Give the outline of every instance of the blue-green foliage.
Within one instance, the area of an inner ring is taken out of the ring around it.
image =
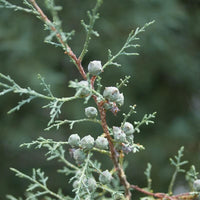
[[[46,185],[47,178],[44,177],[44,173],[40,170],[33,170],[33,175],[29,176],[15,169],[11,168],[19,177],[27,179],[32,183],[27,187],[26,199],[38,199],[39,196],[45,196],[46,199],[105,199],[116,198],[125,199],[124,192],[124,188],[119,184],[119,180],[114,169],[110,168],[113,178],[112,182],[107,185],[96,179],[97,183],[96,187],[102,192],[91,191],[89,184],[89,178],[93,178],[101,175],[102,171],[100,163],[96,161],[94,152],[98,152],[105,156],[110,156],[110,151],[99,149],[94,146],[92,148],[81,150],[81,145],[79,148],[83,154],[77,157],[73,152],[77,150],[69,146],[68,142],[49,139],[40,137],[36,140],[22,145],[28,147],[34,146],[39,149],[43,147],[47,149],[47,160],[51,160],[55,159],[64,164],[63,169],[60,169],[59,172],[65,174],[68,178],[70,184],[78,181],[73,191],[75,197],[70,197],[70,195],[64,195],[59,189],[57,193],[52,191]],[[50,119],[45,130],[49,130],[55,127],[59,129],[62,125],[69,124],[71,130],[75,124],[81,122],[97,123],[101,125],[100,117],[92,119],[85,118],[67,115],[67,119],[63,119],[66,113],[62,115],[61,111],[63,111],[64,103],[74,100],[81,100],[82,103],[91,104],[93,94],[98,97],[98,101],[106,101],[102,94],[102,89],[106,86],[110,86],[101,81],[101,76],[97,77],[97,84],[95,88],[89,87],[81,87],[80,82],[76,81],[71,81],[69,86],[76,89],[76,92],[72,91],[70,97],[56,97],[59,92],[59,87],[55,93],[40,75],[39,78],[44,90],[43,92],[37,92],[29,87],[22,87],[18,84],[10,77],[1,73],[0,76],[0,86],[3,88],[0,94],[4,95],[8,93],[16,93],[24,97],[19,101],[18,105],[9,111],[9,113],[18,110],[24,105],[37,98],[44,99],[44,103],[43,108],[47,108],[50,114]],[[45,42],[60,48],[69,53],[70,51],[68,44],[75,31],[64,32],[61,21],[58,16],[58,12],[63,8],[55,5],[54,1],[45,0],[44,6],[52,17],[52,23],[45,23],[45,30],[49,30],[49,35],[45,37]],[[131,31],[125,42],[117,53],[111,53],[111,50],[108,50],[108,58],[102,66],[106,73],[110,65],[121,66],[116,59],[123,54],[126,58],[124,61],[125,65],[130,64],[126,56],[139,54],[134,49],[138,46],[138,34],[145,31],[146,27],[152,24],[153,21],[139,28]],[[79,47],[77,51],[81,51],[79,58],[81,61],[88,51],[89,43],[92,35],[99,36],[98,32],[93,29],[95,21],[99,18],[98,10],[103,1],[97,0],[95,8],[88,12],[89,22],[80,21],[86,32],[86,36],[83,48]],[[153,123],[153,119],[156,113],[150,114],[145,114],[141,121],[130,119],[132,114],[136,113],[135,106],[130,106],[130,110],[127,114],[123,114],[125,118],[118,122],[119,128],[121,123],[122,128],[128,119],[133,122],[134,130],[139,133],[141,125]],[[133,138],[131,139],[126,138],[123,144],[117,141],[114,141],[116,149],[125,153],[131,152],[135,153],[144,148],[141,144],[135,143]],[[34,8],[30,2],[25,0],[23,6],[16,6],[4,0],[0,0],[1,6],[19,11],[24,11],[27,13],[31,13],[41,19],[40,13]],[[178,156],[175,161],[171,160],[172,164],[176,167],[169,189],[169,194],[172,194],[172,189],[176,176],[177,172],[184,171],[178,167],[185,163],[179,162],[182,155],[182,150],[180,150]],[[125,76],[125,78],[117,81],[116,87],[122,91],[122,86],[126,86],[129,82],[130,76]],[[187,178],[190,184],[197,178],[197,173],[194,169],[187,174]],[[148,190],[151,191],[150,164],[145,172],[148,182]],[[63,76],[59,73],[56,74],[54,79],[54,73],[50,72],[50,77],[55,83],[59,83],[59,78]],[[108,109],[114,113],[118,111],[114,102],[108,102],[112,107]],[[145,87],[148,87],[148,78],[146,74],[141,82],[145,82]],[[80,95],[83,89],[87,90],[88,94]],[[90,83],[90,74],[87,74],[87,82]],[[49,54],[46,61],[51,62],[51,57]],[[78,67],[76,62],[70,57],[68,58]],[[66,156],[70,150],[72,159]],[[95,136],[104,136],[101,131]],[[17,199],[9,195],[8,199],[15,200]],[[66,71],[71,74],[70,65]],[[57,36],[58,33],[62,41],[61,44]],[[92,53],[89,51],[87,56],[91,57]],[[109,130],[112,136],[112,128],[108,127]],[[170,3],[163,3],[168,7]],[[78,159],[82,156],[86,159]],[[52,27],[56,29],[56,31],[52,30]],[[88,132],[83,134],[88,136]],[[108,193],[111,197],[106,197]],[[157,43],[160,41],[158,36]],[[135,3],[136,8],[139,5]],[[141,92],[143,87],[141,83]],[[134,51],[131,50],[132,46]],[[128,108],[127,104],[124,105]]]

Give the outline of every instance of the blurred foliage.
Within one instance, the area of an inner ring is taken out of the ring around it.
[[[138,113],[133,119],[141,119],[145,113],[157,112],[156,124],[143,128],[140,134],[135,135],[136,141],[144,145],[147,149],[129,158],[128,176],[130,182],[141,186],[145,185],[145,178],[143,174],[147,161],[152,163],[152,187],[159,191],[166,191],[172,172],[169,163],[169,159],[183,144],[185,148],[185,157],[200,170],[200,142],[199,138],[200,130],[200,8],[200,0],[170,0],[166,1],[158,0],[127,0],[126,2],[118,0],[105,1],[100,10],[100,18],[94,28],[100,33],[100,38],[94,38],[90,45],[89,51],[83,63],[86,69],[90,60],[100,60],[104,63],[107,59],[107,48],[111,49],[113,53],[121,47],[131,29],[153,20],[157,21],[141,36],[139,52],[140,56],[119,58],[123,66],[119,68],[113,67],[107,68],[102,80],[105,85],[110,86],[121,77],[129,74],[132,78],[128,87],[124,88],[125,100],[125,105],[136,104]],[[29,14],[0,9],[0,72],[11,75],[20,85],[29,86],[37,90],[42,90],[36,77],[38,73],[45,77],[47,82],[51,84],[52,89],[57,96],[69,96],[75,92],[67,87],[69,80],[76,78],[78,73],[61,50],[43,42],[46,33],[42,23]],[[0,152],[1,164],[0,199],[4,199],[7,193],[19,195],[23,190],[23,183],[19,180],[9,171],[9,167],[15,167],[29,173],[31,167],[42,168],[51,174],[51,188],[59,186],[67,193],[72,189],[64,187],[65,180],[60,174],[55,178],[53,172],[59,167],[54,162],[46,163],[40,151],[29,151],[18,148],[21,143],[28,142],[40,136],[66,140],[71,132],[68,127],[63,127],[57,132],[53,130],[48,132],[43,131],[49,119],[48,110],[40,109],[43,104],[39,99],[23,107],[20,111],[7,116],[7,111],[16,105],[18,97],[14,95],[8,95],[0,98]],[[84,31],[80,24],[80,19],[87,19],[86,10],[93,8],[94,0],[71,0],[65,1],[57,0],[57,4],[63,5],[63,10],[59,13],[63,23],[63,27],[66,31],[75,30],[75,35],[70,43],[75,52],[80,53],[84,40]],[[80,118],[85,114],[81,102],[65,104],[61,117],[72,119]],[[76,125],[73,131],[80,134],[89,133],[94,136],[95,126],[88,125]],[[124,106],[117,118],[109,114],[109,125],[119,125],[122,118],[122,112],[127,112],[129,106]],[[184,168],[189,170],[189,164]],[[183,184],[179,179],[179,185]]]

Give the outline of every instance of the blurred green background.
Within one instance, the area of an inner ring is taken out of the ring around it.
[[[104,86],[110,86],[126,75],[131,75],[132,78],[128,87],[122,89],[125,96],[125,103],[117,117],[109,113],[109,125],[120,125],[123,112],[128,112],[130,104],[137,104],[137,115],[133,115],[129,122],[141,119],[145,113],[158,112],[154,125],[142,128],[141,134],[135,134],[135,141],[144,145],[146,150],[136,154],[128,156],[129,164],[127,171],[129,181],[142,187],[146,184],[144,174],[147,162],[151,162],[153,166],[152,170],[153,188],[157,191],[166,192],[171,175],[173,171],[169,163],[169,157],[173,156],[181,146],[185,145],[185,157],[200,170],[200,25],[200,0],[128,0],[124,1],[118,0],[104,1],[100,11],[101,18],[97,21],[95,28],[100,34],[100,38],[93,38],[83,64],[86,70],[90,60],[100,60],[104,63],[107,59],[107,49],[110,48],[114,54],[122,46],[129,32],[134,28],[152,20],[157,21],[140,36],[140,42],[141,47],[137,49],[141,56],[129,57],[121,57],[117,60],[123,65],[119,68],[113,67],[108,67],[102,75]],[[55,162],[46,162],[44,155],[45,151],[27,150],[19,147],[20,143],[29,142],[40,136],[62,140],[66,140],[71,133],[91,134],[95,137],[102,132],[90,124],[77,124],[72,132],[67,126],[57,131],[53,130],[48,132],[43,131],[49,121],[49,113],[47,109],[40,109],[46,102],[38,99],[25,106],[19,111],[7,116],[7,111],[16,105],[21,98],[16,95],[10,94],[0,98],[0,199],[5,199],[5,195],[9,193],[19,196],[24,192],[27,182],[16,178],[8,167],[14,167],[30,174],[32,168],[42,168],[50,176],[49,185],[54,191],[60,186],[66,194],[72,190],[67,183],[67,179],[60,174],[56,174],[56,170],[62,165]],[[4,9],[0,9],[0,72],[11,76],[16,82],[25,87],[29,86],[38,91],[43,91],[37,79],[37,74],[44,76],[46,81],[51,84],[52,90],[56,96],[69,96],[74,94],[74,90],[67,88],[69,80],[77,78],[82,80],[76,69],[69,61],[61,49],[43,43],[44,38],[47,34],[42,23],[33,16],[28,14]],[[59,13],[62,20],[64,31],[77,30],[70,45],[78,55],[81,51],[85,34],[80,24],[80,19],[87,19],[86,10],[90,9],[95,5],[95,0],[69,0],[65,1],[57,0],[57,4],[63,5],[63,10]],[[84,116],[84,108],[81,100],[71,103],[65,103],[60,119],[78,119]],[[184,177],[178,176],[176,190],[185,186]],[[103,167],[110,166],[110,159]],[[189,170],[189,163],[185,168]]]

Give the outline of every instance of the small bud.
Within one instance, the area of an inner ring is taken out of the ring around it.
[[[120,106],[122,106],[124,103],[124,97],[123,93],[120,93],[117,100],[116,99],[116,103]]]
[[[195,191],[200,191],[200,179],[198,179],[194,181],[193,186]]]
[[[103,94],[104,98],[105,98],[110,101],[114,102],[118,100],[120,95],[118,88],[114,87],[106,87],[104,90]]]
[[[100,174],[99,179],[99,181],[103,184],[107,184],[111,182],[112,178],[112,177],[111,173],[107,170],[105,171],[104,171]]]
[[[79,146],[80,138],[78,134],[74,134],[70,135],[70,137],[68,138],[68,142],[72,147],[75,146]]]
[[[110,101],[106,103],[104,103],[103,107],[105,108],[103,109],[109,110],[115,115],[120,111],[118,107],[115,102],[110,102]]]
[[[89,118],[95,118],[96,117],[98,113],[96,108],[94,107],[88,107],[86,108],[85,109],[85,115]]]
[[[111,108],[115,105],[114,104],[113,102],[108,102],[110,103],[104,103],[103,107],[107,110],[113,109]]]
[[[120,200],[125,199],[124,195],[120,193],[113,193],[112,195],[112,199],[115,200]]]
[[[126,140],[127,138],[128,143],[132,144],[134,140],[134,135],[126,135]]]
[[[135,130],[134,129],[133,125],[131,123],[127,122],[125,122],[122,128],[122,129],[126,135],[130,135],[134,133]]]
[[[80,177],[82,174],[82,170],[80,169],[76,171],[76,177]]]
[[[128,145],[126,144],[127,145],[122,145],[122,151],[127,154],[131,152],[132,152],[133,148],[131,146],[130,147],[128,143]]]
[[[85,149],[92,149],[94,145],[94,138],[92,136],[88,135],[88,136],[83,137],[80,142],[80,146]]]
[[[100,136],[96,139],[95,144],[95,146],[100,149],[108,149],[108,140],[105,138]]]
[[[96,188],[97,187],[96,180],[93,178],[89,178],[87,181],[88,188],[90,192],[93,192]]]
[[[90,74],[95,76],[99,74],[103,71],[101,61],[99,61],[93,60],[95,61],[91,61],[88,66],[88,70]]]
[[[120,111],[115,102],[114,101],[113,106],[110,110],[115,116],[116,116],[119,111]]]
[[[80,88],[76,88],[77,94],[78,96],[83,97],[89,95],[90,91],[89,90],[89,83],[88,82],[83,80],[84,81],[81,81],[77,84],[81,87]]]
[[[126,135],[122,130],[120,127],[115,127],[114,125],[113,129],[113,133],[115,141],[120,142],[125,142],[126,140]]]
[[[79,185],[79,181],[77,180],[75,180],[72,185],[75,190]]]
[[[80,164],[84,162],[85,158],[85,152],[84,154],[83,150],[79,149],[77,149],[73,152],[73,156],[77,163]]]

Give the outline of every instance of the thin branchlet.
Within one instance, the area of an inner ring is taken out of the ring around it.
[[[32,191],[36,188],[40,188],[43,192],[44,193],[36,193],[37,195],[37,197],[42,196],[45,194],[49,194],[49,195],[54,197],[60,200],[64,200],[64,198],[58,194],[52,191],[47,187],[46,183],[48,179],[48,177],[45,177],[43,172],[39,169],[35,170],[34,168],[32,176],[29,176],[23,173],[16,169],[12,168],[9,169],[14,172],[15,172],[16,176],[29,180],[32,184],[27,188],[27,191]]]
[[[149,192],[151,189],[152,184],[151,173],[152,166],[149,162],[147,165],[147,167],[144,173],[146,175],[147,181],[147,186]]]
[[[44,88],[44,92],[48,94],[47,95],[37,92],[29,87],[26,88],[22,87],[13,80],[10,76],[6,76],[1,73],[0,74],[0,87],[4,89],[0,92],[0,96],[4,95],[8,93],[13,93],[18,94],[21,96],[26,96],[26,99],[19,101],[17,106],[8,111],[9,114],[18,110],[24,105],[29,103],[33,100],[37,98],[43,99],[48,101],[50,102],[46,105],[42,107],[45,108],[49,108],[50,110],[50,120],[48,124],[49,125],[50,125],[54,122],[56,117],[61,113],[61,108],[64,103],[67,102],[80,98],[77,96],[67,97],[63,97],[59,98],[54,96],[50,89],[50,86],[45,83],[43,78],[39,75],[38,78],[40,79],[41,83],[41,84]]]
[[[172,166],[173,165],[175,168],[175,170],[173,174],[169,185],[168,192],[171,196],[173,193],[173,188],[177,175],[177,174],[181,172],[184,173],[185,171],[186,170],[182,169],[182,166],[188,163],[188,161],[183,161],[181,160],[183,156],[184,147],[183,146],[179,149],[178,154],[177,156],[174,156],[174,159],[170,158],[170,162]]]
[[[64,120],[56,120],[52,125],[48,126],[45,130],[49,130],[53,128],[59,129],[60,127],[61,126],[65,124],[69,124],[71,130],[72,129],[73,129],[74,124],[85,122],[92,122],[97,123],[101,125],[101,121],[97,119],[93,119],[83,118],[85,119],[73,120],[66,120],[68,119]]]
[[[23,0],[25,1],[23,2],[26,6],[30,7],[28,8],[22,7],[11,3],[6,0],[0,0],[0,8],[14,9],[12,10],[17,11],[22,11],[27,13],[31,13],[35,15],[39,15],[38,14],[37,10],[32,7],[30,3],[29,4],[27,0]]]
[[[78,69],[78,70],[84,79],[88,79],[86,78],[86,74],[82,66],[81,62],[76,56],[70,47],[65,41],[62,36],[63,34],[58,30],[57,30],[55,26],[45,14],[43,11],[36,2],[35,0],[29,0],[33,7],[37,10],[38,14],[39,15],[41,19],[51,31],[52,32],[56,35],[55,36],[60,44],[61,44],[65,52],[65,54],[67,54]]]
[[[78,59],[81,61],[82,61],[84,57],[88,50],[89,43],[91,39],[92,35],[94,35],[98,37],[99,36],[98,32],[93,29],[95,22],[99,17],[98,10],[101,5],[103,1],[101,0],[97,0],[95,7],[91,10],[93,11],[88,11],[89,22],[88,26],[82,19],[81,23],[83,26],[86,32],[86,37],[82,52],[81,53]]]
[[[119,56],[124,55],[128,56],[135,55],[139,55],[138,53],[134,52],[127,52],[128,49],[132,48],[136,48],[140,45],[136,44],[133,44],[133,42],[137,41],[139,39],[138,36],[141,32],[144,32],[147,27],[154,23],[154,21],[147,23],[142,27],[140,28],[136,28],[135,32],[134,30],[131,31],[126,41],[120,50],[114,55],[112,55],[110,48],[108,51],[108,61],[103,65],[103,69],[104,69],[108,66],[112,65],[117,66],[121,66],[121,64],[114,62]]]

